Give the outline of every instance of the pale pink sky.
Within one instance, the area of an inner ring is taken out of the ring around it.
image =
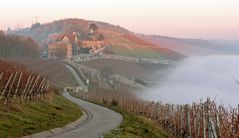
[[[122,26],[134,32],[149,34],[156,34],[180,37],[219,39],[239,39],[239,0],[2,0],[0,8],[0,28],[2,29],[8,27],[14,28],[18,26],[28,26],[35,21],[33,17],[38,16],[41,23],[49,22],[63,18],[78,18],[103,21]]]

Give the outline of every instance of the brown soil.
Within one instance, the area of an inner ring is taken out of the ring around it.
[[[56,86],[60,88],[63,88],[67,86],[73,86],[77,84],[71,74],[65,66],[65,65],[57,61],[53,60],[48,60],[33,58],[7,58],[3,60],[6,60],[14,63],[18,63],[24,65],[26,68],[27,69],[34,72],[43,74],[50,78]]]

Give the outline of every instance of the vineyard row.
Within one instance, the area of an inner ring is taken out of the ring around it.
[[[23,102],[28,100],[30,101],[35,100],[38,98],[39,98],[49,92],[50,87],[51,89],[52,83],[52,82],[45,77],[46,76],[35,74],[31,74],[27,72],[0,72],[0,102],[4,101],[3,102],[8,105],[15,102],[18,98],[18,101]]]
[[[165,104],[158,102],[153,102],[147,101],[131,98],[127,98],[119,93],[115,92],[94,92],[90,93],[79,93],[79,96],[83,99],[107,104],[116,105],[125,110],[134,114],[141,115],[154,121],[158,126],[162,128],[169,133],[173,135],[173,137],[181,137],[204,138],[220,138],[218,137],[227,138],[239,138],[239,107],[232,108],[234,107],[227,108],[222,105],[217,105],[215,102],[208,99],[204,102],[194,103],[190,105],[181,105]]]

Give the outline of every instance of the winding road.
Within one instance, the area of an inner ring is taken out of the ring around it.
[[[64,91],[63,96],[80,106],[86,112],[87,116],[87,118],[77,126],[73,129],[63,133],[57,134],[51,137],[58,138],[94,138],[99,137],[104,133],[111,132],[109,131],[119,126],[122,120],[122,115],[116,112],[104,107],[88,102],[87,102],[71,96],[69,93],[65,92]]]
[[[62,128],[57,128],[50,130],[23,137],[21,138],[44,138],[48,137],[53,138],[97,138],[101,136],[105,133],[109,132],[113,129],[119,126],[123,119],[122,115],[116,112],[105,107],[100,106],[74,97],[69,94],[68,92],[64,92],[63,95],[64,97],[77,104],[82,110],[83,108],[83,113],[82,117],[74,122],[71,123]],[[76,72],[72,67],[68,66],[67,67],[72,74],[79,85],[83,84],[83,83],[80,78]],[[72,114],[74,114],[74,111],[72,111]]]
[[[78,125],[73,129],[65,132],[63,133],[57,134],[51,137],[60,138],[94,138],[99,137],[103,134],[109,132],[113,129],[119,126],[123,119],[122,115],[114,111],[104,107],[88,102],[82,100],[71,96],[68,92],[64,92],[63,95],[65,97],[78,105],[83,109],[87,116],[85,120]],[[80,78],[72,67],[68,66],[67,67],[74,77],[75,79],[79,84],[79,85],[83,84]]]
[[[75,70],[70,66],[66,64],[65,65],[71,73],[76,81],[77,81],[78,85],[82,87],[84,92],[88,92],[88,88],[87,87],[84,83],[80,78]]]

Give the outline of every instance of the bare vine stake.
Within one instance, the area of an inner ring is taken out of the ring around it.
[[[21,73],[19,78],[18,81],[16,89],[14,95],[14,99],[15,99],[18,92],[19,86],[21,81],[22,75],[22,73]]]
[[[180,132],[181,138],[183,138],[183,113],[182,106],[180,106]]]
[[[29,93],[28,98],[29,99],[31,100],[31,96],[32,94],[34,98],[34,92],[33,94],[34,88],[39,79],[40,75],[38,75],[33,84],[31,88]]]
[[[43,84],[40,91],[41,91],[41,95],[44,95],[44,91],[46,84],[46,82],[48,81],[44,80]]]
[[[45,84],[46,80],[44,80],[42,85],[40,89],[40,95],[43,95],[43,91]]]
[[[49,83],[48,80],[47,80],[44,86],[43,91],[44,93],[44,95],[47,89],[48,83]]]
[[[206,121],[205,116],[206,118],[205,113],[205,106],[206,106],[204,102],[203,104],[203,138],[206,138]]]
[[[46,91],[50,89],[49,88],[51,87],[51,81],[48,81],[48,85],[47,86]]]
[[[3,75],[3,71],[0,76],[0,81]]]
[[[197,116],[198,125],[197,129],[197,133],[196,138],[198,138],[200,136],[201,122],[201,113],[203,112],[199,111],[199,114]],[[198,108],[201,108],[201,102],[199,106]]]
[[[46,79],[43,89],[43,96],[45,94],[48,83],[48,81]]]
[[[34,74],[33,77],[32,77],[28,87],[26,90],[25,94],[23,98],[23,100],[25,100],[27,96],[28,98],[29,94],[29,89],[31,89],[33,80],[35,79],[35,78]]]
[[[193,119],[192,117],[193,121],[193,128],[195,129],[193,129],[195,137],[196,137],[195,133],[196,135],[196,121],[195,108],[195,104],[193,104],[192,107],[192,113]],[[199,127],[199,126],[198,125],[198,127]]]
[[[37,78],[38,77],[34,76],[34,80],[33,78],[30,84],[29,88],[27,92],[27,94],[25,98],[27,101],[29,99],[32,88],[34,84],[34,82]]]
[[[187,118],[188,122],[188,126],[190,137],[192,137],[191,124],[190,117],[190,113],[188,105],[186,106],[187,110],[187,114],[188,120]]]
[[[211,137],[214,138],[218,138],[216,131],[215,125],[212,119],[209,117],[210,129],[211,127],[210,131],[211,129]]]
[[[27,89],[32,75],[31,74],[28,78],[27,82],[21,97],[20,100],[23,100],[25,94]]]
[[[0,75],[0,84],[1,82],[2,77],[3,75],[3,71]]]
[[[44,84],[44,82],[46,78],[44,77],[41,81],[37,89],[37,96],[40,97],[42,93],[42,88]]]
[[[49,90],[51,83],[51,81],[48,81],[48,84],[46,88],[46,91]]]
[[[41,92],[42,91],[40,91],[45,79],[45,77],[44,77],[41,82],[37,90],[37,95],[40,96]]]
[[[9,98],[9,96],[11,93],[14,82],[15,83],[17,75],[18,75],[18,72],[16,72],[12,81],[11,85],[10,86],[10,90],[9,88],[7,95],[6,93],[5,104],[9,103],[8,102]]]
[[[219,113],[217,113],[216,116],[217,123],[217,127],[218,137],[221,137],[220,128],[220,120]]]
[[[7,88],[9,84],[11,79],[12,79],[13,74],[12,72],[8,80],[6,85],[5,86],[3,91],[0,97],[0,101],[2,99],[3,95],[4,95]]]
[[[38,77],[35,82],[33,88],[32,92],[33,96],[33,100],[35,97],[36,90],[33,89],[36,87],[36,86],[40,78],[40,75],[38,75]]]

